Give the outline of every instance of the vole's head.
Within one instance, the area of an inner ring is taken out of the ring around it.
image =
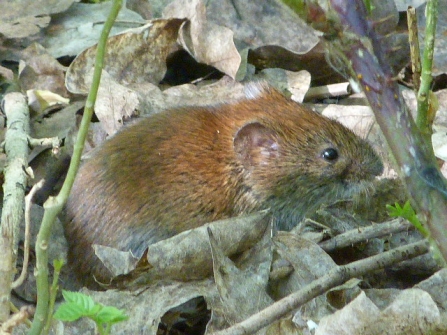
[[[298,223],[308,211],[316,210],[322,203],[332,203],[341,199],[347,199],[360,192],[367,190],[371,185],[371,180],[382,173],[383,166],[377,155],[369,144],[336,121],[326,118],[295,103],[282,98],[277,107],[270,99],[268,108],[276,111],[260,116],[242,126],[237,132],[234,138],[234,148],[237,160],[243,165],[245,189],[251,193],[253,201],[258,201],[264,208],[270,207],[286,229]]]

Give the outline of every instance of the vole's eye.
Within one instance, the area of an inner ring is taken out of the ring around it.
[[[322,158],[326,160],[327,161],[335,161],[339,156],[338,152],[336,149],[332,148],[327,148],[323,150],[322,154]]]

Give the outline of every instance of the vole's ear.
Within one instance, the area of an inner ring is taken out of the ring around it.
[[[261,165],[266,165],[270,163],[279,156],[279,145],[276,132],[257,122],[253,122],[245,125],[239,129],[234,138],[234,148],[236,156],[239,160],[246,168],[250,168]]]

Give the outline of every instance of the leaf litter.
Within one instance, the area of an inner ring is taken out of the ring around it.
[[[338,73],[327,65],[317,35],[286,8],[272,0],[253,3],[238,1],[191,1],[173,1],[163,11],[163,18],[144,21],[141,15],[124,8],[108,42],[108,53],[95,112],[96,119],[91,128],[87,148],[94,148],[132,119],[178,106],[191,105],[206,105],[240,99],[243,95],[243,85],[232,79],[256,80],[261,78],[294,95],[297,101],[305,101],[308,86],[335,83],[342,80]],[[311,222],[300,226],[302,237],[287,233],[280,233],[273,237],[260,216],[248,222],[247,230],[258,233],[259,243],[237,244],[243,248],[231,251],[223,243],[228,238],[210,239],[205,228],[198,232],[193,231],[150,247],[141,259],[118,254],[118,265],[129,264],[116,273],[130,273],[121,277],[134,291],[88,292],[99,302],[132,311],[129,322],[113,326],[115,334],[134,333],[156,334],[159,328],[173,329],[183,322],[202,326],[210,320],[208,332],[221,329],[242,320],[276,300],[301,288],[335,266],[334,260],[345,262],[357,254],[364,256],[371,252],[367,244],[335,254],[327,254],[316,243],[325,235],[334,233],[332,227],[339,226],[338,232],[361,228],[369,223],[368,216],[361,220],[340,214],[339,209],[325,208],[318,215],[319,230]],[[34,111],[32,128],[38,137],[60,135],[69,146],[76,131],[78,116],[90,84],[96,43],[110,3],[85,4],[69,1],[47,2],[36,7],[33,2],[17,1],[0,14],[2,78],[12,80],[4,62],[21,61],[18,79],[23,89],[35,95],[38,106]],[[411,263],[389,271],[397,274],[384,281],[373,277],[364,278],[315,298],[292,313],[259,333],[290,334],[311,329],[313,323],[320,325],[315,334],[382,334],[401,328],[403,335],[436,330],[445,316],[445,271],[436,272],[436,266]],[[325,105],[313,105],[325,114],[338,119],[372,141],[386,162],[390,161],[382,138],[369,109],[354,94],[343,99],[325,99]],[[207,75],[173,85],[161,84],[169,70],[168,61],[172,55],[184,50],[195,61],[215,68],[221,79],[208,80]],[[440,108],[435,125],[436,151],[439,158],[445,159],[445,90],[437,92]],[[378,12],[394,13],[382,28],[384,33],[394,32],[399,17],[390,1],[376,7]],[[92,324],[83,320],[77,323],[64,325],[66,334],[81,334],[92,330]],[[406,64],[406,50],[404,46],[389,55],[398,68]],[[408,273],[426,279],[410,289],[415,283],[402,281],[397,273]],[[438,74],[446,74],[439,46],[435,54]],[[159,265],[173,246],[178,246],[177,256],[165,265]],[[386,250],[389,239],[368,241],[377,246],[372,250]],[[46,164],[38,152],[33,159],[37,169]],[[408,238],[407,234],[396,234],[392,243],[400,244]],[[388,198],[395,200],[402,196],[401,191],[392,189]],[[243,232],[240,222],[232,220],[236,227],[229,232]],[[407,89],[408,105],[414,106],[414,96]],[[400,37],[385,43],[404,45]],[[445,36],[436,36],[440,47],[445,41]],[[201,236],[203,247],[195,249],[199,240],[196,233]],[[295,71],[305,70],[297,80]],[[235,243],[229,235],[227,243],[231,246]],[[440,28],[445,25],[441,10]],[[363,289],[369,285],[377,285],[376,289]],[[390,293],[388,285],[399,288]],[[63,57],[77,56],[67,62]],[[213,270],[215,283],[209,279]],[[298,83],[301,92],[293,90]],[[389,166],[389,177],[394,174]]]

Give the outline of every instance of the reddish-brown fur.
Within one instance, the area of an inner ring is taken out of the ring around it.
[[[369,145],[337,122],[321,116],[286,98],[274,90],[260,85],[251,85],[251,98],[234,103],[207,107],[193,107],[171,110],[143,119],[125,129],[104,143],[80,169],[67,208],[66,236],[69,242],[69,262],[85,284],[92,284],[92,274],[100,281],[107,282],[111,276],[94,254],[92,244],[106,245],[141,255],[147,245],[209,222],[270,207],[280,229],[291,229],[307,212],[313,210],[323,203],[349,197],[363,189],[369,180],[382,172],[382,163]],[[327,159],[329,147],[338,150],[338,159]]]

